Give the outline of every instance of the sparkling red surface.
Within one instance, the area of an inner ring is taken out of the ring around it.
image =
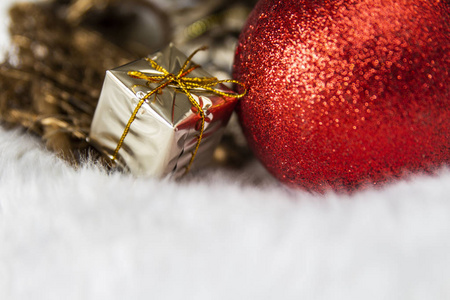
[[[446,0],[359,0],[355,1],[273,0],[261,0],[252,12],[240,37],[235,58],[234,77],[248,87],[248,94],[238,102],[238,112],[244,132],[253,151],[273,175],[287,184],[321,192],[330,187],[336,190],[349,190],[386,182],[411,173],[430,172],[450,163],[450,86],[449,82],[450,58],[450,2]]]

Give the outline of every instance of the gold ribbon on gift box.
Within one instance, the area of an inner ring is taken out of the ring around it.
[[[191,94],[190,90],[195,89],[203,89],[219,95],[227,97],[240,98],[244,96],[246,92],[244,85],[238,81],[229,79],[225,80],[219,80],[214,77],[186,77],[193,71],[201,66],[195,64],[189,67],[193,56],[199,51],[204,50],[208,47],[203,47],[196,50],[188,57],[183,65],[176,74],[169,72],[152,59],[146,58],[153,68],[161,73],[161,75],[151,75],[143,72],[135,71],[129,71],[128,74],[131,78],[143,79],[151,83],[155,83],[159,84],[156,88],[149,92],[141,98],[134,110],[125,128],[112,157],[112,161],[116,160],[118,153],[122,146],[131,126],[143,104],[153,95],[161,92],[166,86],[171,85],[180,88],[182,92],[186,94],[190,102],[199,112],[201,120],[201,125],[199,134],[197,138],[197,142],[191,158],[186,168],[186,173],[188,172],[193,162],[199,148],[203,136],[205,123],[205,113],[203,109]],[[223,83],[232,83],[240,85],[244,88],[244,92],[239,94],[222,92],[213,87]]]

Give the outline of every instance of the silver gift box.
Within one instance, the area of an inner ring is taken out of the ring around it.
[[[197,144],[197,138],[200,132],[199,125],[201,118],[197,110],[190,102],[187,96],[178,87],[169,85],[163,89],[161,93],[155,93],[143,104],[130,128],[116,159],[117,164],[123,168],[138,176],[164,177],[169,176],[177,177],[184,174]],[[160,71],[154,70],[148,61],[141,59],[115,69],[107,71],[102,90],[92,123],[89,138],[89,142],[101,152],[111,159],[125,128],[139,101],[148,93],[157,87],[159,83],[150,83],[146,80],[133,78],[128,75],[128,71],[137,71],[154,75],[161,75]],[[215,148],[219,142],[236,103],[236,98],[221,96],[202,89],[189,90],[194,98],[204,110],[206,118],[202,141],[190,169],[198,168],[209,163]],[[151,58],[171,73],[177,73],[186,61],[187,57],[171,45],[164,50],[157,53]],[[187,77],[212,77],[199,67],[187,75]],[[225,86],[220,83],[215,89],[223,92],[234,93]]]

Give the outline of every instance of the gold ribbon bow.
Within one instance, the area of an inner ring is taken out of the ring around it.
[[[157,87],[142,97],[133,112],[128,122],[113,154],[112,161],[116,159],[119,151],[123,144],[124,140],[128,133],[131,125],[135,119],[139,110],[146,100],[154,94],[158,93],[168,85],[173,85],[180,88],[187,96],[190,102],[199,112],[201,119],[201,125],[200,132],[197,138],[196,146],[185,172],[186,174],[188,172],[193,162],[198,150],[204,133],[205,117],[205,113],[203,109],[191,94],[190,90],[195,89],[203,89],[222,96],[240,98],[244,96],[246,92],[245,87],[243,84],[235,80],[219,80],[214,77],[187,77],[192,71],[200,67],[199,65],[193,65],[188,70],[188,67],[191,62],[192,58],[198,51],[204,50],[208,47],[203,47],[194,51],[187,59],[177,74],[170,73],[164,68],[150,58],[146,58],[153,68],[161,73],[161,75],[152,75],[137,71],[129,71],[128,76],[139,79],[144,79],[151,83],[160,83]],[[240,94],[222,92],[212,87],[222,83],[234,83],[244,87],[244,92]]]

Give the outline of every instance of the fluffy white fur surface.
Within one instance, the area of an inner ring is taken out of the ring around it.
[[[330,193],[322,196],[287,189],[271,178],[256,161],[240,172],[217,169],[194,175],[181,182],[136,179],[120,173],[108,174],[89,162],[79,169],[74,169],[44,149],[38,140],[20,131],[7,131],[0,128],[0,299],[295,299],[450,299],[450,170],[444,170],[436,177],[419,176],[376,190],[363,191],[350,196]],[[3,26],[0,31],[0,43],[7,44]],[[4,12],[9,0],[0,2],[0,13]]]
[[[0,299],[450,299],[450,171],[444,171],[437,177],[419,177],[376,190],[362,192],[349,196],[330,194],[319,196],[286,189],[266,175],[257,163],[238,173],[221,170],[210,170],[181,182],[136,179],[120,173],[109,175],[89,163],[77,171],[42,148],[39,141],[18,131],[0,130]]]

